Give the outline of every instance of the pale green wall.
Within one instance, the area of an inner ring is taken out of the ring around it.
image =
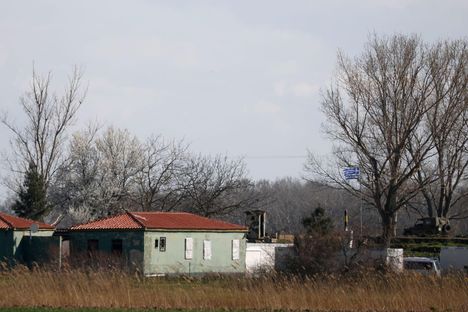
[[[145,244],[144,255],[145,262],[144,271],[146,275],[156,274],[177,273],[202,273],[206,272],[227,273],[245,273],[245,259],[246,241],[244,238],[245,233],[200,232],[155,232],[146,231],[144,239]],[[193,256],[191,260],[185,260],[185,237],[193,237]],[[212,255],[211,260],[203,260],[203,240],[210,240],[212,245]],[[232,260],[232,240],[240,239],[240,255],[239,260]],[[155,248],[155,239],[159,239],[166,236],[166,251],[163,252]]]
[[[156,274],[179,273],[202,273],[206,272],[227,273],[245,273],[245,257],[246,241],[243,233],[201,232],[183,232],[135,231],[71,231],[69,234],[71,259],[87,255],[87,242],[91,239],[99,239],[99,252],[111,254],[111,243],[113,239],[123,239],[123,256],[127,262],[147,275]],[[190,261],[185,259],[185,237],[193,237],[193,257]],[[210,240],[212,245],[212,259],[208,260],[203,260],[203,240]],[[232,260],[232,242],[235,238],[240,241],[240,251],[239,260]],[[159,239],[166,236],[166,251],[162,252],[155,248],[154,243],[155,239]]]

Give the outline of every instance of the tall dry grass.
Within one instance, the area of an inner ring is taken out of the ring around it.
[[[0,272],[0,307],[20,306],[25,307],[41,306],[56,307],[90,307],[207,309],[239,309],[338,310],[383,310],[398,310],[425,311],[430,309],[460,311],[468,311],[468,278],[461,276],[448,276],[440,278],[414,275],[384,275],[369,273],[347,278],[339,278],[332,276],[310,279],[304,279],[282,276],[274,276],[251,278],[246,277],[166,278],[148,278],[116,272],[87,272],[80,270],[74,270],[59,272],[38,269],[32,270],[17,268],[11,271]]]

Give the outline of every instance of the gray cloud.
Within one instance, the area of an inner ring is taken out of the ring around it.
[[[128,129],[142,137],[154,132],[175,138],[185,138],[192,143],[192,150],[204,153],[227,153],[232,156],[304,155],[307,148],[324,153],[329,147],[320,133],[319,88],[325,88],[333,73],[336,53],[338,47],[352,55],[360,51],[370,32],[389,34],[397,32],[418,33],[428,40],[466,36],[468,7],[465,1],[363,1],[187,1],[84,1],[68,2],[58,1],[2,2],[0,6],[0,71],[1,109],[9,111],[21,123],[21,115],[17,105],[19,96],[27,89],[33,61],[40,72],[52,70],[59,89],[74,63],[83,66],[89,89],[87,100],[80,113],[80,125],[94,119]],[[286,175],[300,176],[303,158],[283,159],[247,158],[249,169],[253,178],[273,178]],[[9,135],[4,128],[0,132],[0,149],[7,149]]]

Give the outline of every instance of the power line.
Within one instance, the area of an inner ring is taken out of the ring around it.
[[[303,159],[307,158],[307,155],[268,155],[254,156],[250,156],[244,155],[243,158],[246,159]]]

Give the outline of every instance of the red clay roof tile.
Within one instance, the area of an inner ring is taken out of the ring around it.
[[[243,226],[226,222],[220,220],[212,219],[189,213],[179,212],[168,213],[160,212],[134,212],[131,214],[147,228],[152,229],[186,229],[209,230],[244,230],[247,229]]]
[[[53,226],[45,223],[32,220],[18,217],[14,216],[4,213],[0,212],[0,229],[28,229],[30,228],[32,224],[37,224],[39,227],[39,229],[48,229],[53,230],[54,228]]]
[[[0,229],[8,229],[11,227],[1,219],[0,220]]]
[[[128,213],[114,217],[109,218],[76,226],[71,228],[73,230],[101,230],[124,229],[158,229],[181,230],[207,230],[246,231],[246,227],[239,225],[226,222],[219,220],[211,219],[193,214],[182,212],[128,212]]]
[[[114,229],[140,229],[144,227],[136,221],[128,214],[124,214],[112,217],[83,224],[72,227],[71,230],[93,230]]]

